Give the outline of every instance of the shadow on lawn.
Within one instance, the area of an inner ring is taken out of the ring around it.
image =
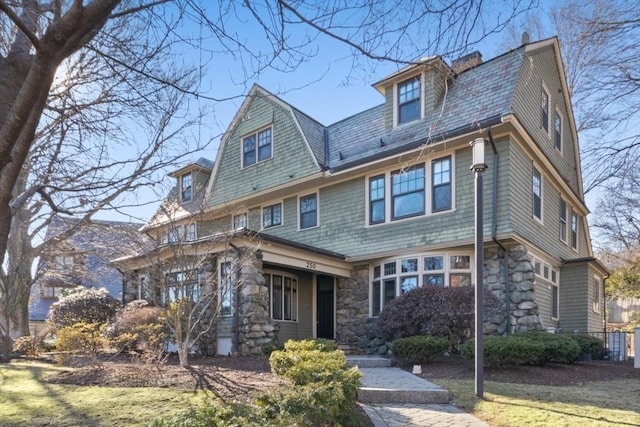
[[[91,426],[98,425],[97,421],[80,412],[49,384],[44,380],[44,373],[50,369],[43,367],[12,363],[3,364],[3,370],[19,372],[20,371],[26,371],[41,388],[44,395],[56,402],[57,408],[62,409],[66,412],[65,417],[67,421],[73,424],[87,426]],[[34,399],[24,398],[5,391],[2,396],[4,400],[16,406],[21,412],[32,413],[43,420],[49,416],[47,407],[37,410],[27,404]],[[11,374],[3,375],[3,383],[10,378]],[[37,394],[32,397],[37,399]],[[32,393],[38,393],[34,390]],[[61,417],[58,413],[57,417]]]
[[[257,391],[263,390],[263,388],[253,384],[249,381],[241,381],[229,378],[222,374],[210,369],[206,369],[196,366],[187,366],[185,368],[194,379],[195,381],[194,391],[201,390],[210,392],[219,399],[225,402],[233,400],[239,396],[245,396],[249,398],[251,394]],[[246,379],[250,379],[249,374]],[[230,396],[236,396],[232,399]]]

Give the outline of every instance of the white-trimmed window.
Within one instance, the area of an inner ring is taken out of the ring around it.
[[[64,291],[68,289],[69,288],[54,286],[43,286],[42,292],[43,290],[42,296],[45,298],[56,298],[61,296]]]
[[[180,186],[181,202],[187,202],[192,200],[192,175],[190,172],[184,174],[180,176]]]
[[[233,283],[234,285],[232,266],[231,262],[226,261],[219,264],[218,275],[218,300],[220,308],[220,314],[223,316],[230,316],[234,314],[233,296],[234,292]]]
[[[242,164],[243,168],[268,159],[272,158],[272,128],[268,127],[253,134],[246,136],[242,139]]]
[[[282,225],[282,203],[278,203],[272,205],[266,206],[262,208],[262,227],[267,228]]]
[[[185,298],[195,303],[199,299],[200,291],[199,275],[197,270],[192,270],[190,271],[178,271],[167,274],[167,285],[166,293],[163,297],[163,301],[165,304],[173,302],[177,300]]]
[[[246,212],[235,215],[233,215],[232,220],[232,229],[234,230],[243,229],[248,227],[248,214]]]
[[[592,294],[593,298],[592,303],[592,308],[595,313],[600,313],[601,307],[601,298],[602,280],[599,276],[595,275],[594,277]]]
[[[559,271],[547,263],[536,257],[532,257],[532,262],[534,266],[534,273],[536,277],[536,280],[547,285],[550,292],[550,316],[551,320],[559,320]]]
[[[568,209],[566,201],[560,196],[559,203],[559,221],[560,225],[559,230],[559,237],[562,242],[567,243],[567,231]]]
[[[299,227],[301,230],[316,227],[318,224],[318,200],[317,193],[313,193],[299,198]]]
[[[55,256],[54,260],[55,270],[60,271],[69,272],[73,270],[74,266],[74,257],[71,255],[58,255],[60,256]]]
[[[577,251],[578,247],[578,216],[576,212],[572,210],[571,215],[571,248]]]
[[[263,275],[266,283],[270,291],[270,308],[271,318],[275,320],[288,321],[296,322],[298,319],[298,278],[288,273],[275,271],[265,271]]]
[[[370,302],[371,300],[370,312],[372,316],[378,316],[384,307],[398,296],[418,287],[426,286],[441,287],[450,286],[455,287],[470,286],[472,282],[472,272],[471,255],[459,254],[435,253],[437,254],[420,254],[384,260],[380,263],[372,266],[371,273]]]
[[[397,86],[397,123],[400,124],[407,123],[419,119],[421,115],[421,83],[420,76],[416,76],[400,83]]]
[[[562,133],[563,129],[562,122],[562,116],[558,110],[556,109],[554,117],[554,144],[556,149],[562,152]]]
[[[382,174],[378,174],[368,178],[367,183],[367,193],[368,225],[373,225],[441,212],[453,210],[453,178],[454,160],[452,155],[439,158],[427,163],[420,163],[404,169],[392,171]]]
[[[548,91],[543,83],[541,94],[541,123],[542,127],[547,133],[549,132],[550,108],[550,99]]]
[[[543,195],[542,178],[541,174],[534,166],[532,177],[532,198],[533,202],[532,211],[533,217],[541,221],[543,217],[542,214],[542,199]]]
[[[186,242],[191,242],[195,241],[197,237],[196,232],[196,225],[194,224],[189,224],[185,226],[184,236],[184,240],[188,241]]]

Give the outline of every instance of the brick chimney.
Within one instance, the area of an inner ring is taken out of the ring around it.
[[[475,51],[471,53],[463,56],[453,61],[451,67],[455,74],[459,74],[472,68],[476,67],[482,63],[482,56],[479,51]]]

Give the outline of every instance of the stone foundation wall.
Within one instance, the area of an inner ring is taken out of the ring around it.
[[[338,278],[337,282],[336,297],[336,340],[340,345],[354,347],[359,347],[362,343],[363,338],[366,334],[366,326],[369,310],[369,272],[367,264],[360,266],[356,266],[348,279],[342,278]]]

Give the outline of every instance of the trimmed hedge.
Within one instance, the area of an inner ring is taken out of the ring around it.
[[[578,344],[570,335],[552,334],[546,332],[534,331],[531,331],[520,334],[526,338],[534,341],[541,342],[544,346],[544,352],[541,363],[551,362],[571,364],[579,360],[581,351]]]
[[[587,335],[570,335],[573,340],[579,345],[580,349],[580,354],[582,358],[590,359],[595,360],[601,360],[604,355],[604,345],[603,340],[596,337],[591,336]]]
[[[426,363],[435,357],[441,355],[446,351],[450,349],[450,343],[448,339],[442,337],[428,336],[415,336],[413,337],[402,338],[392,342],[392,350],[394,357],[408,363]]]
[[[491,367],[504,367],[524,365],[533,365],[540,364],[544,355],[545,345],[538,341],[532,340],[520,335],[506,335],[502,336],[489,336],[484,338],[484,366]],[[473,359],[475,355],[475,340],[465,342],[461,347],[461,354],[463,358],[469,359]]]

